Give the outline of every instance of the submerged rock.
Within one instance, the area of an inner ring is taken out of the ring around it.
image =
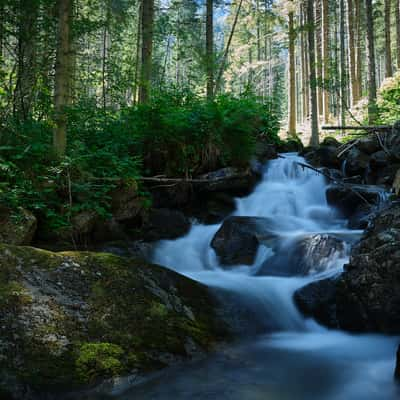
[[[396,203],[377,214],[361,240],[353,249],[350,260],[338,282],[337,291],[337,316],[340,327],[347,330],[361,332],[366,332],[370,331],[396,334],[400,333],[400,204]]]
[[[283,244],[279,249],[275,250],[275,254],[271,258],[267,259],[259,270],[258,274],[263,275],[293,276],[298,275],[305,275],[323,272],[331,267],[333,262],[339,258],[344,256],[346,252],[346,247],[343,241],[335,237],[325,234],[319,234],[298,238],[294,241],[290,241]]]
[[[76,252],[54,253],[32,248],[0,245],[0,392],[19,399],[34,398],[34,394],[54,390],[71,390],[75,387],[93,384],[111,377],[139,372],[151,371],[210,349],[218,341],[227,337],[226,325],[217,319],[217,305],[207,288],[170,270],[137,260],[122,258],[109,254]]]
[[[25,209],[21,208],[14,212],[8,208],[0,207],[0,243],[5,243],[13,245],[29,245],[32,241],[36,231],[37,225],[37,219],[31,212]]]
[[[336,306],[335,302],[336,296],[336,279],[330,278],[310,283],[310,284],[296,291],[294,297],[295,302],[299,309],[305,316],[314,318],[318,322],[331,328],[337,328],[338,326],[336,315]]]
[[[215,250],[219,258],[220,263],[225,266],[240,265],[253,265],[260,244],[265,243],[276,238],[278,236],[269,229],[270,221],[268,218],[249,217],[231,217],[226,219],[221,227],[215,235],[211,243],[212,248]]]

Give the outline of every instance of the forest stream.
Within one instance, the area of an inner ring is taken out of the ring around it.
[[[325,195],[327,185],[323,176],[297,165],[304,159],[290,152],[264,166],[262,180],[251,195],[237,200],[236,216],[267,217],[271,228],[289,247],[296,239],[312,234],[326,234],[343,240],[348,244],[345,257],[337,252],[323,260],[323,264],[305,276],[294,275],[290,265],[280,264],[281,271],[271,271],[270,276],[260,273],[261,266],[274,252],[267,246],[260,246],[254,266],[237,266],[228,270],[221,267],[210,242],[221,225],[194,225],[187,236],[173,241],[162,241],[157,246],[153,261],[223,292],[229,292],[240,302],[245,303],[253,311],[255,327],[263,326],[264,333],[242,338],[238,343],[215,353],[204,360],[179,365],[156,374],[140,384],[132,386],[110,396],[121,400],[214,399],[247,400],[323,399],[328,400],[386,400],[397,399],[400,393],[393,379],[396,347],[399,338],[380,335],[354,335],[324,328],[312,320],[304,318],[298,311],[293,301],[294,292],[310,282],[340,274],[347,260],[351,244],[359,238],[362,232],[347,229],[345,220],[341,219],[333,208],[327,205]],[[107,399],[109,395],[90,395],[90,399]]]

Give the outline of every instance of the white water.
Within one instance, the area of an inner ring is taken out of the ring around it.
[[[130,390],[119,399],[232,399],[236,400],[273,399],[383,400],[399,399],[400,395],[392,380],[397,338],[368,335],[351,335],[341,332],[328,330],[309,320],[305,320],[295,307],[292,298],[295,291],[310,282],[323,277],[340,273],[346,259],[334,257],[327,261],[323,274],[298,277],[257,276],[256,272],[264,261],[273,254],[272,248],[260,247],[254,266],[239,266],[228,271],[220,268],[216,255],[210,246],[210,242],[220,226],[195,225],[186,237],[173,241],[164,241],[159,244],[154,255],[154,262],[168,267],[212,287],[232,293],[254,311],[255,324],[265,326],[265,333],[203,361],[168,370],[149,382]],[[237,200],[237,215],[270,218],[270,227],[286,241],[312,233],[330,233],[351,242],[361,233],[347,230],[346,223],[326,204],[324,178],[311,170],[304,170],[294,162],[304,160],[293,154],[287,154],[285,158],[271,161],[265,169],[261,182],[249,197]]]

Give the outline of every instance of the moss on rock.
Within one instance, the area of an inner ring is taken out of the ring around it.
[[[0,244],[0,387],[7,388],[11,382],[40,391],[50,390],[54,387],[67,387],[91,384],[113,376],[154,370],[181,359],[189,358],[195,353],[210,349],[218,341],[226,337],[227,327],[216,319],[216,304],[204,286],[164,268],[137,260],[121,258],[110,254],[77,252],[54,253],[27,247],[17,247]]]

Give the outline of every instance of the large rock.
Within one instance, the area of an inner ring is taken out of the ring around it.
[[[337,293],[337,316],[340,326],[344,329],[352,331],[371,331],[398,334],[400,333],[400,204],[396,203],[378,214],[374,219],[361,240],[352,250],[350,261],[338,282]]]
[[[204,192],[230,192],[238,194],[236,195],[246,194],[250,192],[257,180],[257,176],[253,173],[251,168],[242,169],[230,167],[228,167],[199,176],[198,179],[207,181],[198,185],[197,191],[201,193]]]
[[[265,243],[276,238],[277,235],[269,230],[270,220],[266,218],[248,217],[238,217],[234,216],[225,220],[223,224],[214,237],[211,243],[212,248],[215,250],[221,264],[225,266],[240,265],[253,265],[260,244]]]
[[[344,170],[347,176],[358,176],[356,175],[364,176],[368,168],[370,159],[369,155],[363,152],[356,147],[352,147],[348,152],[344,154],[343,159],[344,157]]]
[[[53,253],[32,248],[0,245],[0,392],[4,398],[26,399],[47,398],[44,392],[55,390],[71,390],[76,387],[94,384],[108,378],[155,370],[180,360],[188,359],[211,348],[227,335],[226,325],[217,319],[217,305],[207,288],[170,270],[141,261],[123,258],[108,254],[71,252]]]
[[[312,165],[316,167],[324,167],[336,169],[341,169],[341,160],[337,157],[338,153],[337,147],[332,145],[322,145],[318,148],[309,149],[303,153],[305,159]]]
[[[145,205],[145,201],[143,197],[139,194],[136,185],[129,186],[120,187],[114,190],[111,194],[111,212],[113,217],[116,221],[121,222],[128,221],[137,218],[141,214],[143,210]]]
[[[308,275],[323,272],[333,266],[338,258],[344,257],[346,253],[346,246],[343,241],[335,237],[325,234],[318,234],[298,238],[284,243],[281,247],[275,250],[275,254],[270,258],[266,260],[257,274],[264,275],[292,276],[297,275]]]
[[[311,283],[300,289],[295,292],[294,299],[296,304],[302,313],[307,317],[311,317],[321,324],[333,328],[337,328],[338,325],[336,317],[336,306],[335,302],[336,296],[336,279],[332,278],[328,278]]]
[[[9,209],[1,207],[0,210],[0,243],[4,243],[14,245],[28,245],[33,241],[37,226],[37,219],[31,212],[25,209],[21,208],[14,212]]]
[[[187,217],[180,211],[168,209],[151,209],[142,227],[141,238],[147,241],[155,241],[169,239],[175,239],[188,233],[190,229],[191,224]]]
[[[342,212],[345,217],[351,217],[356,211],[359,206],[366,205],[376,205],[380,203],[382,198],[383,191],[382,187],[370,185],[346,184],[345,186],[341,185],[332,185],[327,189],[326,194],[328,204],[337,208]]]

